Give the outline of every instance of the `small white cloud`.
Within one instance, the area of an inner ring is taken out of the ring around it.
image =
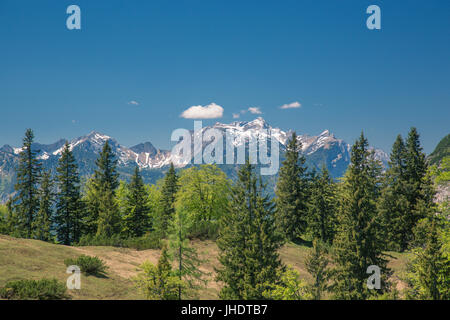
[[[248,111],[253,114],[262,114],[262,113],[259,107],[251,107],[247,109],[249,110]]]
[[[299,108],[301,107],[301,104],[300,103],[296,101],[296,102],[291,103],[282,105],[280,108],[280,109],[284,109]]]
[[[138,106],[139,104],[137,101],[133,100],[130,101],[126,104],[131,105],[133,105]]]
[[[204,106],[199,105],[197,106],[192,106],[183,112],[180,116],[181,117],[187,119],[209,119],[220,118],[223,116],[223,112],[224,110],[221,106],[214,103]]]
[[[78,122],[75,120],[71,120],[72,124],[76,124]]]
[[[237,119],[241,116],[240,115],[239,113],[234,113],[232,114],[233,118],[233,119]]]

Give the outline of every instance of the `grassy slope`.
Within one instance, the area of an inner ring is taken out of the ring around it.
[[[0,286],[4,285],[6,281],[21,279],[39,279],[45,277],[54,277],[65,282],[68,276],[65,271],[64,259],[84,254],[91,255],[96,255],[103,259],[109,267],[107,278],[86,277],[82,276],[82,289],[70,291],[74,299],[143,299],[134,287],[130,278],[137,273],[139,265],[146,260],[156,263],[159,256],[159,250],[150,250],[138,251],[130,249],[106,247],[71,247],[56,245],[34,240],[18,239],[0,235]],[[289,243],[281,249],[280,256],[285,263],[295,268],[305,280],[311,281],[311,276],[307,273],[304,262],[310,248]],[[218,249],[213,241],[197,241],[193,244],[198,250],[202,258],[208,260],[200,267],[205,271],[211,273],[211,280],[214,277],[214,266],[218,266],[217,257]],[[220,288],[218,283],[212,280],[200,294],[200,299],[216,299]],[[397,275],[404,270],[406,261],[406,254],[392,253],[395,258],[390,261],[390,266]]]

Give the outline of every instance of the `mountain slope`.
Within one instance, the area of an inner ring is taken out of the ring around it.
[[[444,157],[446,157],[450,156],[450,134],[448,134],[448,135],[441,139],[441,140],[438,144],[434,150],[428,157],[430,164],[439,164]]]

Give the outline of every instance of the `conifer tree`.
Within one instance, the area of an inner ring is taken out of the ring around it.
[[[313,238],[328,244],[332,243],[334,236],[336,222],[335,211],[337,207],[335,206],[336,200],[335,195],[336,189],[335,184],[330,176],[325,166],[323,166],[319,175],[319,176],[313,179],[310,200],[308,204],[309,208],[308,217],[308,228]]]
[[[58,161],[57,174],[57,183],[58,189],[56,197],[56,210],[55,219],[57,237],[59,241],[66,245],[76,243],[80,240],[83,230],[83,224],[84,220],[83,213],[83,206],[80,191],[80,182],[78,172],[78,168],[74,157],[67,142],[66,142],[60,158]]]
[[[334,243],[334,262],[335,266],[333,278],[334,279],[333,288],[336,299],[366,299],[371,296],[383,293],[390,288],[387,279],[390,272],[386,266],[387,262],[382,254],[383,242],[381,238],[379,218],[377,214],[376,205],[379,194],[379,178],[381,170],[380,162],[374,160],[373,152],[368,151],[368,140],[362,134],[353,146],[351,152],[351,163],[345,175],[340,197],[339,228]],[[382,278],[380,290],[369,290],[366,284],[369,276],[366,272],[370,265],[377,265],[380,269]]]
[[[387,245],[387,249],[404,251],[410,239],[411,230],[408,224],[408,217],[411,213],[409,209],[407,194],[406,163],[406,148],[401,135],[398,135],[393,145],[392,150],[390,155],[389,166],[384,176],[382,190],[378,207],[379,212],[382,219],[384,236]]]
[[[408,214],[406,218],[406,226],[407,230],[412,230],[420,219],[425,218],[429,213],[434,214],[426,209],[434,208],[433,200],[434,194],[433,182],[429,176],[427,176],[428,170],[428,166],[425,155],[420,145],[419,134],[414,126],[410,131],[406,143],[406,165],[405,170],[406,186],[406,196],[408,203]],[[412,237],[408,237],[408,242],[413,241]]]
[[[150,228],[150,209],[148,205],[148,197],[145,186],[139,171],[139,169],[136,165],[130,184],[128,186],[128,191],[126,195],[125,207],[126,213],[124,217],[124,233],[129,237],[139,237],[145,234]]]
[[[108,141],[106,141],[96,162],[97,167],[92,178],[88,184],[86,199],[89,212],[89,215],[86,220],[89,233],[99,236],[110,237],[114,234],[119,233],[121,228],[121,219],[117,201],[115,194],[116,190],[119,185],[117,169],[116,170],[117,162]]]
[[[283,161],[275,191],[277,208],[276,219],[276,223],[280,231],[290,240],[295,240],[306,230],[308,209],[307,205],[308,197],[308,182],[306,176],[305,158],[300,154],[301,150],[301,142],[297,140],[297,136],[294,131],[286,146],[285,160]]]
[[[205,279],[206,273],[199,269],[200,264],[205,261],[199,258],[199,257],[196,249],[190,245],[187,235],[192,223],[189,218],[186,212],[182,210],[177,210],[173,219],[171,220],[169,229],[170,233],[169,237],[170,243],[170,247],[172,250],[174,259],[176,263],[176,274],[178,275],[180,282],[178,293],[178,299],[187,298],[191,299],[197,297],[197,291],[207,283]]]
[[[267,196],[261,181],[258,183],[253,167],[247,162],[238,173],[238,180],[233,187],[228,214],[222,215],[217,243],[219,250],[219,261],[222,265],[217,268],[217,280],[225,283],[220,292],[220,297],[224,299],[264,299],[264,290],[269,289],[268,284],[276,284],[280,281],[279,276],[284,269],[277,251],[283,243],[283,237],[277,232],[274,223],[274,204]]]
[[[33,223],[39,209],[39,190],[38,190],[40,179],[41,165],[37,157],[38,151],[32,149],[34,134],[31,129],[27,129],[23,141],[23,146],[19,156],[19,162],[17,170],[17,182],[15,186],[16,195],[13,201],[13,212],[16,216],[14,219],[17,224],[15,227],[17,234],[24,237],[31,238],[33,234]]]
[[[147,299],[156,300],[174,300],[178,299],[178,291],[180,287],[184,289],[184,283],[179,280],[179,279],[172,269],[169,257],[167,246],[163,246],[160,257],[156,266],[147,261],[141,265],[143,272],[133,279],[140,290],[146,295]]]
[[[313,283],[310,290],[314,300],[320,300],[322,297],[324,292],[328,290],[328,282],[330,274],[330,270],[328,268],[329,260],[326,255],[328,253],[325,247],[320,240],[313,240],[313,248],[307,258],[305,263],[307,270],[313,278]]]
[[[442,240],[439,235],[436,221],[434,218],[428,229],[428,237],[424,248],[416,248],[414,251],[414,257],[408,266],[407,281],[409,287],[407,290],[407,297],[411,299],[444,300],[450,299],[450,257],[444,253]]]
[[[43,171],[42,176],[41,183],[39,191],[39,210],[37,214],[36,218],[34,222],[34,238],[44,241],[50,241],[52,237],[51,234],[51,228],[53,216],[53,211],[54,198],[53,181],[51,176],[51,172],[47,171]]]
[[[170,167],[164,178],[163,184],[161,190],[161,194],[159,206],[159,211],[156,218],[156,227],[157,231],[162,238],[167,237],[168,233],[169,226],[170,220],[174,217],[175,211],[175,205],[176,195],[178,191],[179,187],[178,182],[178,177],[175,171],[173,164],[171,163]]]

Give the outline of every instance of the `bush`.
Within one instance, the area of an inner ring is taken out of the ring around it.
[[[97,257],[93,257],[84,255],[82,255],[77,258],[73,259],[67,259],[63,262],[68,266],[75,265],[79,267],[82,272],[87,275],[101,276],[105,276],[107,267],[104,262],[104,261]]]
[[[55,279],[42,279],[40,280],[21,280],[8,282],[4,287],[0,288],[0,298],[11,300],[56,300],[71,299],[67,294],[65,284]]]
[[[151,233],[141,237],[135,238],[122,238],[118,235],[110,237],[101,236],[93,235],[87,235],[82,237],[79,242],[77,246],[109,246],[127,248],[132,248],[137,250],[156,249],[161,249],[161,242],[159,237],[155,233]]]

